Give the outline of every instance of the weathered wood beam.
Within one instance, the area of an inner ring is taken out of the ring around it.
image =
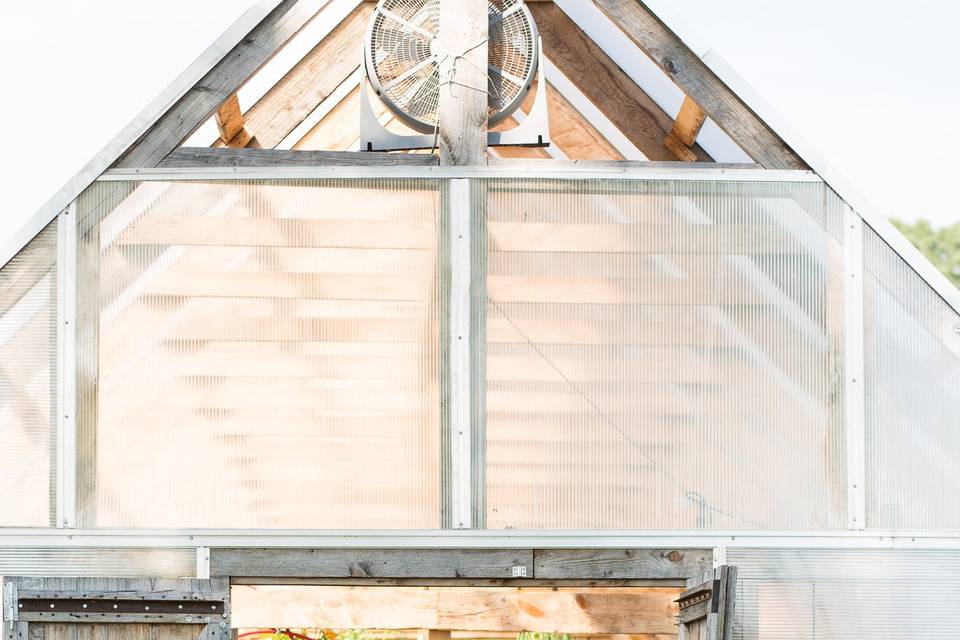
[[[252,136],[244,126],[244,119],[241,112],[237,95],[233,93],[224,104],[219,107],[215,115],[215,119],[220,135],[220,139],[225,146],[240,148],[244,147],[251,141]]]
[[[366,153],[339,151],[315,151],[262,149],[246,148],[242,149],[226,148],[184,147],[175,150],[159,163],[160,168],[237,167],[277,167],[346,166],[434,166],[438,162],[436,156],[420,154]]]
[[[625,73],[558,7],[550,2],[530,6],[543,41],[545,53],[563,74],[651,161],[675,161],[676,157],[663,142],[673,125],[673,119]],[[693,147],[698,161],[711,161],[710,156],[698,147]]]
[[[486,164],[488,119],[488,80],[487,75],[488,53],[488,0],[440,0],[439,45],[445,55],[441,58],[438,115],[439,148],[442,165],[465,166]]]
[[[530,631],[588,634],[674,634],[676,629],[673,619],[677,610],[673,602],[682,588],[667,586],[561,587],[525,587],[399,586],[386,589],[379,586],[299,586],[237,586],[233,594],[233,624],[242,628],[280,627],[337,628],[361,628],[391,630],[426,629],[418,635],[422,640],[449,640],[451,631],[472,631],[496,633]]]
[[[684,93],[701,106],[707,114],[754,160],[768,169],[804,169],[808,167],[797,154],[768,126],[698,57],[639,0],[594,0],[600,9],[673,80]]]
[[[691,149],[694,145],[697,137],[706,119],[706,114],[702,108],[687,95],[682,104],[670,133],[666,136],[664,143],[681,161],[692,162],[696,161],[696,156]]]
[[[291,132],[299,125],[355,71],[361,58],[362,37],[373,9],[371,3],[362,3],[321,41],[275,85],[246,112],[246,128],[256,137],[249,146],[267,149],[275,148]]]
[[[578,550],[547,549],[534,551],[534,575],[539,579],[601,579],[682,579],[698,575],[712,566],[712,551],[707,549],[632,549],[624,550],[608,549],[594,550],[584,549]]]
[[[115,162],[114,167],[137,168],[155,167],[207,120],[258,70],[287,42],[303,28],[329,0],[284,0],[170,109],[133,145]]]
[[[522,568],[527,576],[533,573],[533,553],[529,550],[441,549],[334,549],[312,548],[219,548],[211,550],[210,575],[248,577],[342,577],[427,578],[511,578],[516,568]]]

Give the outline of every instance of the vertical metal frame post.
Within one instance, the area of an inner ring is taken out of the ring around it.
[[[448,350],[449,358],[450,396],[449,410],[451,471],[450,475],[451,523],[454,529],[472,528],[472,479],[471,466],[472,441],[471,362],[471,245],[471,187],[469,179],[451,179],[448,196],[450,277]]]
[[[843,249],[844,253],[843,317],[844,363],[844,422],[848,509],[848,529],[861,530],[866,527],[865,487],[866,428],[865,423],[865,386],[864,382],[865,364],[863,221],[851,208],[846,207],[844,213]]]
[[[58,360],[57,375],[58,381],[56,434],[56,527],[61,528],[73,528],[76,523],[76,464],[77,442],[76,401],[76,356],[77,240],[78,226],[76,200],[58,216],[57,271],[57,342]]]

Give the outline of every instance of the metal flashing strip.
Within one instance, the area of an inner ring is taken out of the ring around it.
[[[445,166],[348,166],[255,168],[251,167],[121,169],[113,169],[104,174],[98,181],[192,181],[342,179],[406,178],[436,179],[487,178],[595,180],[600,179],[625,180],[696,181],[761,182],[796,182],[819,183],[823,181],[814,173],[809,171],[775,170],[733,167],[665,167],[661,164],[646,168],[642,162],[562,162],[548,163],[465,167]]]
[[[399,548],[572,549],[707,548],[722,547],[727,550],[735,548],[910,549],[960,550],[960,531],[922,532],[878,530],[874,531],[709,531],[683,530],[619,531],[575,530],[571,531],[470,530],[364,531],[256,530],[221,529],[199,530],[113,529],[0,529],[0,548],[151,548],[246,547],[269,548],[295,547],[322,548]]]

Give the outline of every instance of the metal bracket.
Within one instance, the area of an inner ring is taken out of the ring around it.
[[[14,622],[18,621],[18,610],[16,605],[17,599],[17,585],[12,582],[5,582],[4,587],[4,619],[8,622]]]
[[[391,132],[382,125],[372,109],[368,92],[369,81],[365,76],[361,82],[360,151],[387,151],[425,149],[431,149],[436,146],[437,138],[436,134],[418,134],[402,135]],[[545,76],[544,78],[542,62],[537,72],[538,81],[535,99],[530,112],[518,126],[506,131],[488,131],[488,146],[519,146],[542,147],[551,146]],[[538,37],[538,48],[542,52],[542,43]]]
[[[717,613],[719,603],[718,599],[714,598],[714,594],[720,592],[720,579],[715,579],[701,584],[684,591],[676,601],[679,607],[678,624],[688,624],[707,617],[708,614]]]
[[[225,601],[215,599],[174,599],[115,597],[70,597],[22,592],[16,600],[16,613],[18,620],[28,622],[94,622],[151,623],[202,624],[226,622]]]

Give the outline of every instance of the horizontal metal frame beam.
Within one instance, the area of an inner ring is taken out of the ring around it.
[[[184,530],[142,529],[10,529],[0,529],[0,549],[23,548],[142,548],[253,547],[266,548],[297,547],[320,548],[457,548],[514,549],[539,548],[565,549],[708,548],[750,548],[927,549],[960,550],[960,531],[900,531],[885,530],[865,531],[699,531],[693,530],[615,531],[576,530],[568,531],[464,530],[384,531],[241,530],[234,529]]]
[[[252,167],[114,169],[101,176],[98,181],[163,181],[258,180],[402,178],[421,179],[488,178],[515,178],[590,179],[688,181],[770,182],[778,183],[787,182],[821,183],[821,179],[812,171],[770,170],[724,166],[717,168],[707,166],[689,167],[656,165],[640,162],[556,163],[545,162],[534,165],[453,166],[433,167],[425,166],[405,167],[346,166],[328,167]]]

